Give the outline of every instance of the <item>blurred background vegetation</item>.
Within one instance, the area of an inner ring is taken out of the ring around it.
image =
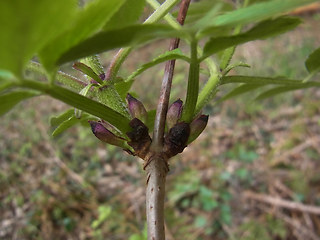
[[[203,111],[210,115],[208,126],[200,138],[185,150],[183,154],[171,160],[167,184],[167,198],[165,206],[167,239],[202,240],[218,239],[245,240],[257,239],[262,240],[283,239],[315,240],[320,238],[320,90],[309,89],[279,96],[263,101],[253,101],[252,93],[220,104],[214,104],[221,94]],[[74,127],[55,138],[50,137],[53,129],[49,124],[49,119],[70,107],[47,97],[43,96],[22,103],[0,120],[0,239],[87,239],[146,240],[145,219],[144,175],[141,161],[112,146],[106,145],[94,137],[88,125]],[[319,13],[306,13],[302,15],[304,23],[294,31],[267,41],[256,41],[238,47],[234,61],[243,61],[252,66],[248,69],[238,69],[230,74],[285,76],[295,79],[304,78],[307,74],[303,65],[304,59],[320,44]],[[155,108],[164,66],[160,65],[147,71],[136,80],[132,90],[144,103],[149,110]],[[168,41],[160,41],[137,50],[131,54],[121,74],[126,75],[142,64],[166,50]],[[184,98],[187,72],[185,64],[179,61],[176,65],[172,99]],[[107,66],[113,53],[102,54],[102,62]],[[74,75],[69,65],[64,70]],[[285,200],[282,205],[277,202],[277,197]]]

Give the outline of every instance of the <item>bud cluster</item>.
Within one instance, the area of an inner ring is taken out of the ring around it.
[[[151,139],[149,135],[149,129],[145,124],[147,120],[147,112],[143,104],[138,100],[131,95],[127,93],[127,98],[128,110],[132,118],[129,124],[132,129],[132,131],[126,133],[127,138],[122,137],[116,133],[116,129],[110,124],[106,122],[100,121],[89,121],[92,131],[98,139],[104,142],[117,146],[121,147],[130,154],[139,156],[140,158],[144,159],[149,150],[151,143]]]
[[[183,121],[180,121],[182,115],[183,107],[183,102],[179,99],[173,103],[169,108],[167,114],[167,125],[169,130],[165,137],[164,151],[168,158],[174,156],[183,151],[186,146],[197,138],[205,128],[207,124],[208,120],[208,115],[201,115],[195,118],[191,123],[187,123]]]
[[[146,125],[148,116],[146,109],[142,103],[131,95],[128,93],[126,98],[128,106],[128,110],[132,118],[130,122],[131,131],[126,133],[127,138],[122,137],[115,131],[116,129],[110,124],[103,121],[89,121],[93,132],[98,139],[107,143],[121,147],[131,154],[138,156],[143,159],[145,159],[150,150],[152,140],[149,135],[149,130]],[[208,115],[198,115],[190,124],[181,120],[183,108],[183,102],[179,99],[168,108],[166,121],[168,130],[165,135],[163,152],[168,159],[182,152],[186,146],[197,138],[206,127],[208,120]]]

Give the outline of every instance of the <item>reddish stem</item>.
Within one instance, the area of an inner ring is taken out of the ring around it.
[[[173,76],[175,64],[175,60],[171,60],[166,63],[165,68],[164,75],[161,88],[159,100],[157,107],[156,115],[154,124],[153,141],[152,145],[153,149],[161,149],[163,145],[166,116],[168,108]],[[179,14],[178,15],[177,20],[182,26],[185,20],[188,8],[191,0],[182,0],[180,6]],[[179,47],[180,38],[176,38],[171,40],[169,50],[173,50]]]
[[[171,60],[166,63],[164,76],[161,89],[156,115],[152,146],[146,161],[147,161],[146,170],[147,175],[146,204],[147,221],[148,231],[148,240],[165,240],[164,217],[165,182],[168,169],[167,159],[162,151],[163,147],[165,123],[168,107],[173,75],[175,63],[175,60]],[[190,0],[182,0],[181,2],[179,14],[177,19],[181,25],[183,24],[185,19]],[[170,50],[176,49],[179,44],[179,39],[173,39],[170,43]]]

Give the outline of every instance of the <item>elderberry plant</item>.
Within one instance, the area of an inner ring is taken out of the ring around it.
[[[0,19],[0,115],[4,114],[23,100],[45,94],[72,106],[73,108],[52,119],[51,124],[57,127],[52,135],[57,135],[74,125],[83,122],[89,122],[94,135],[103,142],[120,147],[128,153],[143,159],[146,172],[147,187],[146,191],[147,207],[148,240],[164,240],[164,211],[165,181],[166,175],[169,170],[169,159],[180,153],[199,136],[205,128],[209,117],[200,113],[205,105],[211,101],[219,103],[244,93],[269,86],[273,86],[256,97],[258,101],[284,92],[320,86],[319,82],[310,80],[320,71],[320,48],[314,51],[305,62],[309,75],[301,80],[273,77],[229,75],[232,69],[238,67],[250,67],[245,63],[233,63],[232,59],[236,46],[251,41],[272,37],[294,29],[302,22],[299,18],[281,15],[297,7],[317,1],[315,0],[279,0],[263,1],[251,0],[239,1],[235,4],[230,1],[216,0],[203,0],[190,4],[190,0],[182,0],[176,19],[172,15],[179,0],[166,0],[161,5],[155,0],[94,0],[82,5],[76,0],[1,0],[0,5],[1,12]],[[139,80],[139,74],[162,62],[167,62],[164,74],[157,110],[147,110],[143,103],[129,93],[133,83]],[[173,37],[169,50],[143,65],[127,76],[119,77],[119,70],[132,51],[139,51],[138,47],[156,40]],[[189,64],[186,95],[184,101],[178,99],[169,106],[169,100],[174,66],[176,58]],[[97,54],[117,48],[121,48],[111,61],[107,69],[102,67]],[[74,68],[86,76],[86,82],[59,70],[59,66],[72,61]],[[215,98],[220,86],[234,83],[234,88],[220,99]],[[141,20],[142,11],[147,5],[155,10],[146,20]],[[180,39],[190,46],[190,52],[184,52],[178,48]],[[34,81],[29,73],[45,76],[46,81]],[[202,87],[199,83],[200,75],[204,72],[207,80]],[[213,60],[212,55],[218,55],[218,60]]]

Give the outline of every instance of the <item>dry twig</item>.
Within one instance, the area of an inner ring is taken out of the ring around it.
[[[303,212],[309,213],[317,215],[320,215],[320,207],[315,206],[311,205],[307,205],[300,203],[286,200],[279,198],[272,197],[264,194],[255,193],[250,191],[247,191],[243,193],[243,197],[249,199],[266,203],[271,204],[271,205],[283,208],[290,209]]]

